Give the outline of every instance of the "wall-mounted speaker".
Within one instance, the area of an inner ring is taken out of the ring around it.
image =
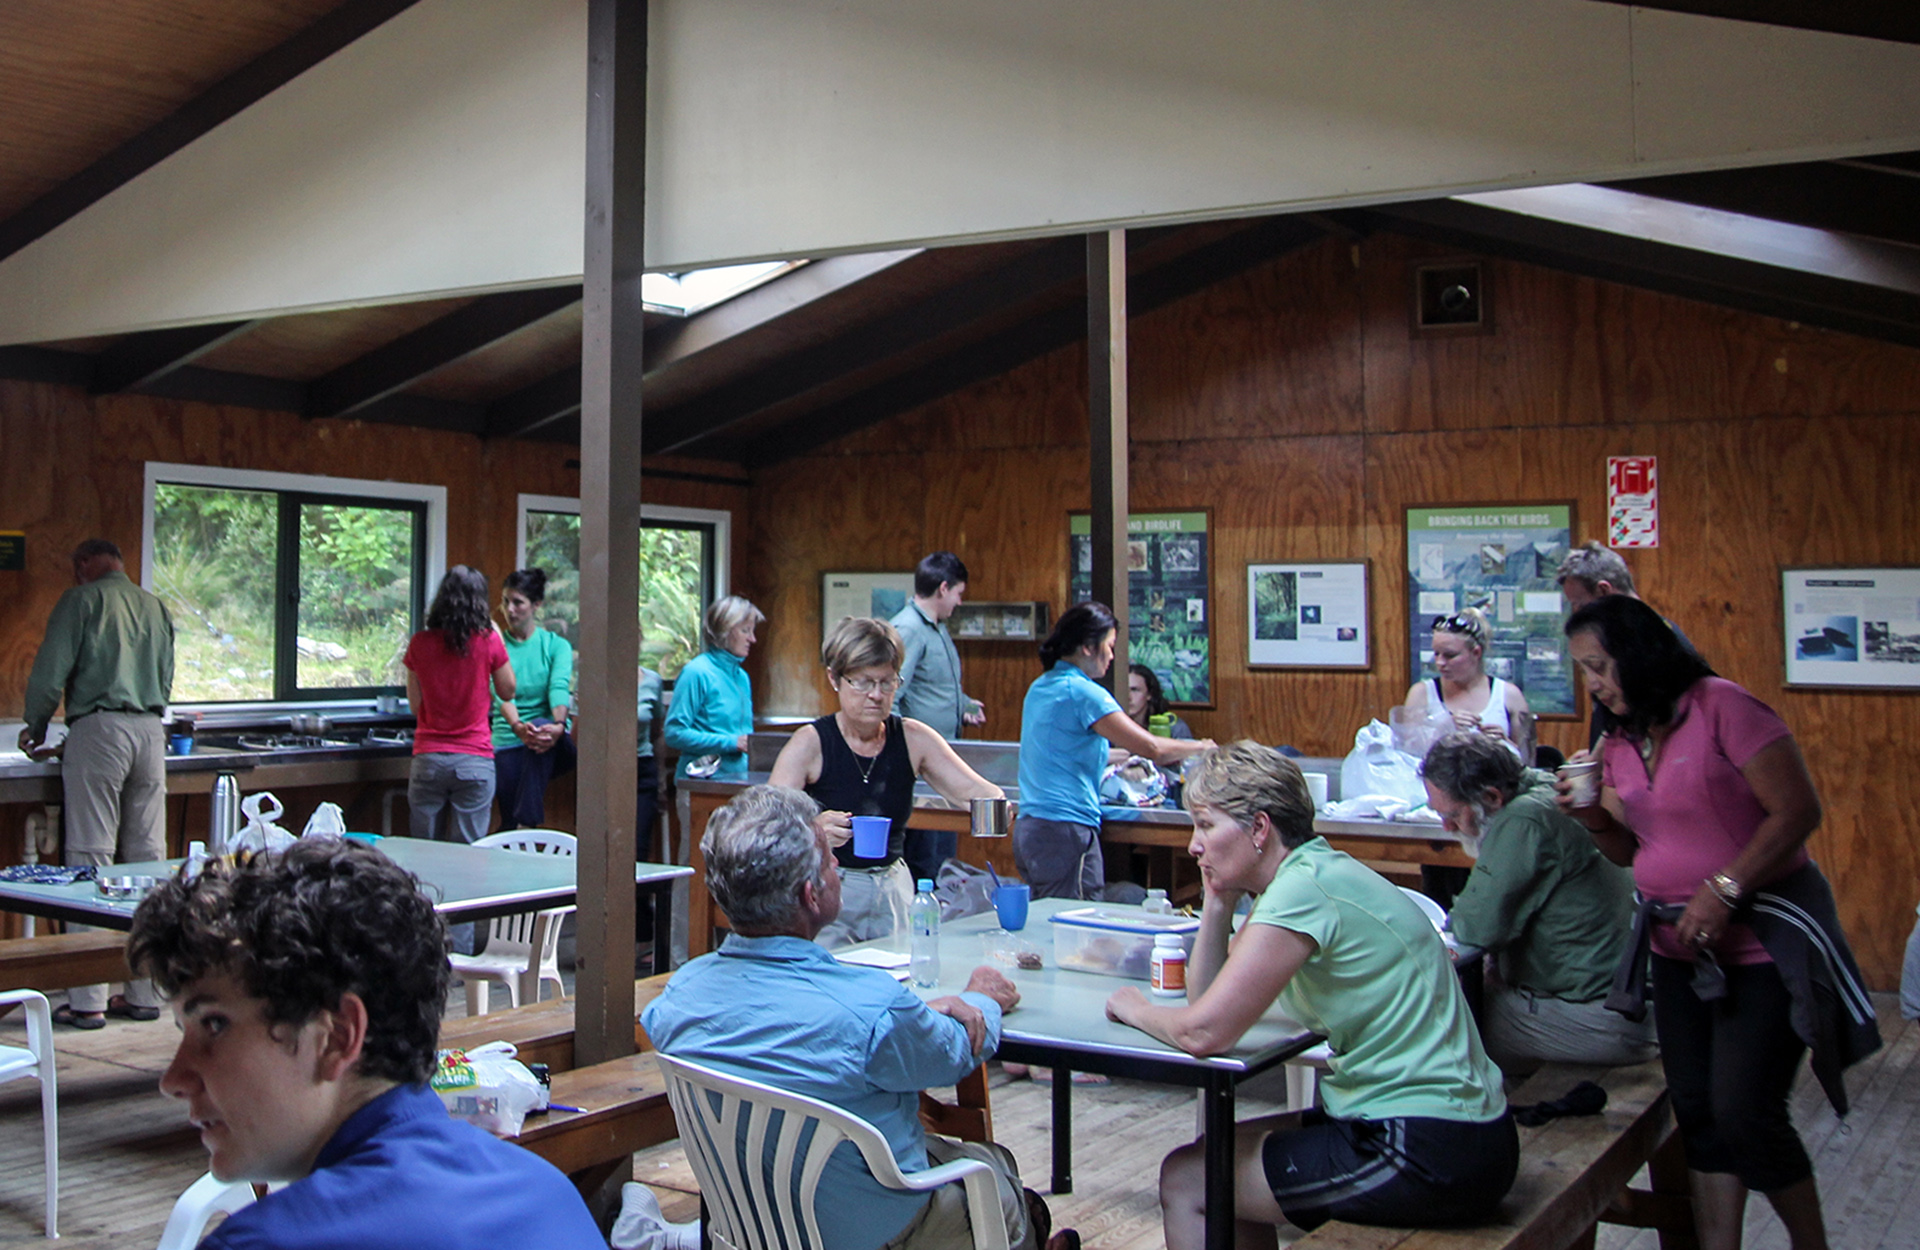
[[[1413,321],[1416,334],[1485,333],[1492,329],[1487,275],[1483,263],[1478,261],[1424,262],[1414,266]]]

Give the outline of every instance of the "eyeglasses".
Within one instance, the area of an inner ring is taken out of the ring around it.
[[[839,680],[841,687],[863,696],[877,692],[888,695],[894,694],[902,683],[898,679],[890,677],[878,679],[844,677]]]
[[[1477,619],[1464,613],[1437,616],[1432,620],[1431,631],[1443,631],[1466,635],[1477,640],[1480,636],[1482,627]]]

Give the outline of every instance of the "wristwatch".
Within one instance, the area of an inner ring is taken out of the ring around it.
[[[1707,882],[1710,889],[1730,908],[1738,906],[1744,892],[1739,882],[1723,871],[1713,875]]]

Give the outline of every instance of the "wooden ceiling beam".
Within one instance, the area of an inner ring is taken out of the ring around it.
[[[1920,175],[1891,165],[1894,158],[1864,159],[1857,161],[1816,162],[1654,177],[1604,184],[1620,190],[1819,229],[1920,246]]]
[[[144,390],[218,347],[240,337],[263,324],[257,319],[142,332],[129,335],[94,357],[89,389],[96,395]]]
[[[1816,0],[1598,0],[1614,4],[1900,42],[1920,44],[1920,8],[1910,0]]]
[[[132,137],[0,224],[0,259],[10,256],[189,144],[412,5],[417,0],[348,0],[319,20],[227,76],[165,118]]]
[[[1079,299],[880,384],[822,410],[822,415],[789,423],[728,451],[752,469],[785,460],[1014,368],[1083,339],[1087,328],[1084,285]],[[1189,251],[1153,268],[1129,273],[1127,303],[1132,319],[1246,270],[1304,248],[1326,236],[1323,227],[1303,216],[1269,218],[1224,238]],[[1153,242],[1130,239],[1130,255],[1136,257]],[[1074,238],[1076,256],[1084,265],[1084,239]]]
[[[380,400],[399,393],[442,368],[486,348],[581,300],[579,285],[487,294],[451,313],[335,369],[311,384],[306,415],[318,418],[346,417]]]
[[[582,400],[580,368],[575,364],[490,404],[487,408],[483,433],[488,438],[523,438],[561,419],[578,414]]]

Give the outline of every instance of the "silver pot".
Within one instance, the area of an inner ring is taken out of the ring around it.
[[[308,713],[292,714],[289,721],[291,732],[300,735],[318,736],[326,734],[333,727],[330,717],[322,714]]]
[[[1004,798],[975,798],[970,801],[970,833],[975,838],[1002,838],[1010,835],[1012,823],[1017,813],[1017,806],[1014,801]]]

